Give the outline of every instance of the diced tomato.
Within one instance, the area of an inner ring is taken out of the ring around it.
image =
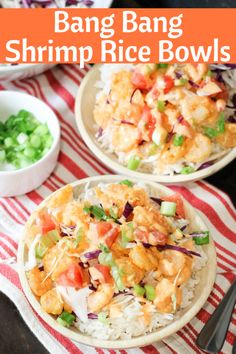
[[[152,86],[149,78],[144,76],[144,75],[136,70],[132,73],[131,80],[131,81],[135,88],[137,88],[141,90],[149,90],[151,87]]]
[[[102,237],[106,234],[112,229],[112,224],[108,222],[104,221],[101,221],[97,223],[96,228],[98,236],[98,237]]]
[[[165,86],[164,93],[167,94],[174,86],[174,81],[170,76],[166,75],[164,75]]]
[[[137,228],[135,231],[135,238],[140,241],[146,243],[148,243],[148,231]]]
[[[99,221],[101,222],[97,223],[96,230],[97,230],[97,234],[99,238],[103,238],[107,246],[110,248],[115,241],[118,236],[119,232],[119,228],[118,227],[114,227],[111,223],[103,221]]]
[[[98,264],[94,266],[96,269],[101,275],[101,282],[108,283],[112,282],[112,277],[110,273],[110,267],[105,265]]]
[[[156,120],[151,113],[151,111],[146,105],[143,110],[142,116],[141,119],[146,123],[146,127],[148,130],[148,135],[150,139],[151,139],[153,132],[155,128],[156,122]]]
[[[56,227],[56,225],[52,218],[48,213],[45,212],[40,215],[40,223],[41,233],[44,234],[45,234],[50,231],[55,229]]]
[[[181,218],[185,218],[185,213],[184,206],[182,198],[179,194],[176,193],[174,194],[163,198],[163,200],[172,202],[176,203],[176,214]]]
[[[66,271],[62,272],[58,277],[56,280],[56,283],[63,286],[75,287],[76,288],[81,288],[83,284],[83,273],[81,267],[77,264],[71,264]]]
[[[157,230],[154,230],[150,232],[149,236],[148,240],[149,238],[149,243],[154,246],[160,244],[158,245],[162,245],[166,244],[168,237],[168,236],[161,232]]]
[[[109,233],[109,236],[107,236],[105,241],[107,246],[110,248],[116,240],[119,234],[119,232],[120,232],[118,227],[113,228]]]

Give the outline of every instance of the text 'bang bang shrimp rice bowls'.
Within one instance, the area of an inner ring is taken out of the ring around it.
[[[95,66],[85,78],[78,93],[75,110],[78,127],[85,141],[97,157],[116,172],[155,181],[170,183],[181,182],[203,178],[219,170],[236,157],[236,117],[234,117],[236,84],[236,71],[234,65],[176,64],[171,65],[165,64],[105,64],[99,66]]]
[[[162,339],[178,330],[191,320],[202,307],[210,293],[214,282],[216,267],[216,257],[212,239],[207,228],[191,206],[167,188],[150,182],[145,184],[119,176],[99,176],[76,182],[57,191],[43,202],[31,216],[27,223],[24,236],[20,243],[18,261],[21,281],[25,294],[34,308],[46,322],[68,337],[84,344],[108,348],[126,348],[146,345]]]

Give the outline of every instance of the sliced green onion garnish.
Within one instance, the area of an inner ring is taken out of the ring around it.
[[[112,218],[116,220],[118,217],[118,211],[119,211],[117,206],[115,205],[109,209],[109,213]]]
[[[218,136],[218,131],[216,129],[208,127],[204,127],[204,134],[210,138],[212,139]]]
[[[0,150],[0,162],[3,162],[5,160],[6,156],[6,154],[4,150]]]
[[[183,174],[189,174],[194,172],[196,170],[191,166],[187,166],[183,167],[180,173]]]
[[[193,238],[195,242],[196,245],[200,245],[209,244],[209,231],[205,231],[200,233],[203,235],[196,236],[194,237],[193,235]]]
[[[111,267],[111,274],[115,282],[116,286],[119,291],[123,291],[124,289],[125,288],[121,278],[122,273],[119,268],[115,265]]]
[[[89,207],[84,207],[84,212],[89,213],[95,217],[96,219],[100,221],[101,220],[106,220],[110,218],[106,215],[106,214],[103,208],[96,205],[93,205]]]
[[[174,202],[163,201],[161,204],[160,212],[162,215],[169,216],[174,216],[176,212],[176,203]]]
[[[183,144],[184,140],[184,136],[180,135],[175,135],[173,141],[173,145],[176,146],[181,146]]]
[[[98,313],[98,319],[101,323],[106,324],[107,324],[107,321],[108,313],[105,311]]]
[[[164,63],[159,63],[158,66],[158,68],[168,68],[168,64]]]
[[[141,296],[143,297],[145,293],[145,289],[141,286],[137,284],[138,285],[134,285],[134,291],[137,296]]]
[[[165,102],[163,101],[158,100],[157,103],[157,107],[158,111],[162,113],[163,111],[164,113],[165,107]]]
[[[57,317],[57,322],[63,326],[68,327],[70,327],[72,325],[76,318],[74,315],[65,311],[63,311],[61,315]]]
[[[15,115],[10,116],[5,123],[1,122],[0,127],[0,144],[1,148],[5,153],[5,158],[0,162],[12,164],[17,169],[26,167],[41,159],[49,150],[53,142],[53,138],[46,124],[43,124],[36,120],[31,113],[25,110],[21,110]]]
[[[133,182],[130,181],[126,179],[127,180],[124,180],[120,182],[119,183],[119,184],[129,186],[127,187],[132,187],[133,186]]]
[[[134,223],[130,222],[126,224],[123,224],[121,227],[121,247],[124,248],[125,248],[130,241],[132,241],[133,237],[133,224]]]
[[[48,247],[42,243],[41,242],[37,244],[35,248],[35,257],[38,259],[42,259],[46,253],[48,249]]]
[[[209,70],[206,75],[206,76],[211,77],[213,76],[213,72],[210,70]]]
[[[130,158],[128,162],[128,166],[127,164],[128,169],[133,170],[137,170],[139,166],[141,161],[139,157],[137,156],[134,156],[130,157]]]
[[[151,285],[147,284],[143,287],[145,288],[146,296],[147,300],[152,301],[155,299],[156,295],[155,288]]]
[[[78,247],[78,246],[82,239],[84,235],[84,228],[82,227],[81,226],[78,230],[76,237],[74,241],[74,244],[73,244],[75,248]]]
[[[188,80],[184,78],[180,78],[179,81],[180,85],[184,85],[188,83]]]
[[[173,307],[173,311],[176,312],[177,306],[177,299],[175,294],[172,294],[171,297]]]
[[[148,156],[152,156],[156,154],[158,150],[159,146],[158,148],[158,145],[153,142],[152,142],[149,149],[148,154]]]
[[[221,134],[225,132],[225,116],[223,112],[221,112],[219,116],[219,118],[217,122],[217,130],[219,134]]]

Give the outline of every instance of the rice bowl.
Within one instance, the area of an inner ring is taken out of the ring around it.
[[[152,317],[148,326],[142,326],[142,322],[137,321],[137,313],[140,317],[140,299],[135,298],[128,293],[119,293],[112,299],[116,303],[124,303],[125,305],[122,311],[122,318],[117,317],[109,320],[109,324],[93,318],[84,320],[77,318],[73,326],[69,329],[59,325],[54,316],[50,316],[43,311],[37,299],[31,292],[25,272],[25,266],[27,263],[27,252],[25,244],[25,238],[23,238],[20,243],[18,258],[20,269],[20,276],[23,287],[26,294],[31,303],[36,310],[49,324],[54,326],[58,331],[73,339],[85,344],[109,348],[125,348],[143,345],[162,339],[179,329],[191,319],[199,310],[206,300],[211,290],[214,281],[215,273],[215,253],[211,238],[209,245],[201,246],[197,246],[197,253],[201,253],[201,257],[195,257],[201,259],[195,262],[192,275],[183,290],[183,300],[179,309],[176,313],[163,313],[157,312],[154,305],[150,303],[150,313]],[[90,187],[94,187],[100,183],[105,184],[116,183],[122,181],[125,177],[109,176],[97,177],[78,182],[74,186],[74,194],[79,195],[83,195],[87,182],[90,182]],[[187,216],[190,220],[194,230],[206,230],[206,226],[202,222],[190,206],[184,203]],[[146,185],[153,197],[165,196],[171,192],[164,187],[148,183]],[[33,214],[27,224],[27,230],[34,220],[36,214]],[[40,206],[38,210],[45,207],[50,198],[49,196]],[[210,256],[211,262],[208,261]]]
[[[236,155],[236,148],[223,148],[216,144],[207,136],[197,133],[207,144],[209,148],[209,153],[205,153],[203,148],[202,158],[195,162],[191,161],[190,153],[188,156],[190,161],[186,161],[185,157],[177,156],[182,154],[182,150],[189,148],[192,143],[191,138],[185,138],[185,143],[179,147],[174,147],[176,151],[176,162],[165,163],[160,166],[160,160],[167,161],[167,156],[162,158],[162,154],[167,152],[166,150],[171,143],[163,145],[163,148],[155,152],[150,152],[150,156],[148,156],[147,149],[157,148],[157,144],[142,140],[142,144],[125,151],[116,150],[111,143],[114,126],[122,130],[123,141],[119,144],[130,144],[133,137],[132,133],[135,128],[134,123],[122,119],[121,124],[112,118],[113,122],[105,128],[95,122],[93,117],[94,113],[94,106],[96,111],[104,117],[104,122],[113,117],[117,117],[112,113],[108,113],[113,109],[111,104],[100,103],[100,107],[96,108],[98,102],[110,94],[112,75],[117,74],[126,73],[132,71],[132,65],[114,64],[108,64],[101,66],[97,65],[88,73],[81,86],[77,95],[75,111],[78,127],[86,143],[101,161],[117,172],[127,174],[136,178],[148,178],[148,180],[169,183],[174,183],[200,179],[206,177],[215,172],[234,159]],[[232,109],[227,108],[225,111],[225,119],[232,119]],[[231,75],[235,72],[230,70],[225,70],[222,76]],[[135,167],[132,160],[137,156],[139,161]],[[172,141],[176,134],[171,132],[168,136]],[[232,88],[230,96],[232,99],[234,92]],[[122,111],[122,99],[119,104]],[[234,128],[235,124],[232,122],[230,127]],[[190,91],[190,93],[195,99],[195,95]],[[232,85],[233,79],[231,78],[230,85]],[[135,94],[139,95],[135,88]],[[129,105],[129,102],[124,103]]]

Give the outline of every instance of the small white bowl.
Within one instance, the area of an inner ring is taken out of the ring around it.
[[[1,64],[0,67],[0,81],[11,81],[15,80],[28,78],[42,73],[43,72],[55,66],[55,64],[21,64],[15,65]]]
[[[95,83],[100,80],[100,64],[96,64],[90,71],[83,80],[76,97],[75,114],[77,126],[83,139],[92,152],[108,167],[117,173],[129,175],[134,178],[139,178],[146,181],[151,181],[165,183],[179,183],[199,180],[207,177],[215,173],[220,170],[232,161],[236,156],[236,148],[232,149],[210,167],[185,175],[181,174],[172,176],[168,175],[160,175],[130,170],[119,162],[117,156],[114,154],[105,152],[98,143],[95,137],[96,132],[95,123],[93,116],[93,111],[97,93],[99,89],[95,87]]]
[[[206,245],[202,246],[207,256],[208,260],[207,264],[199,272],[199,282],[196,286],[194,296],[190,305],[181,311],[181,315],[168,325],[163,327],[148,334],[135,337],[131,339],[103,340],[105,339],[94,338],[87,334],[82,333],[78,330],[74,328],[67,328],[59,325],[54,316],[52,316],[43,311],[38,298],[32,292],[28,282],[25,270],[25,265],[28,258],[28,250],[25,241],[25,235],[26,231],[34,221],[36,212],[43,208],[48,202],[53,195],[59,191],[56,191],[42,202],[28,220],[25,227],[25,231],[19,242],[18,253],[17,257],[18,269],[21,285],[26,296],[35,311],[46,323],[66,337],[70,339],[89,346],[113,349],[135,348],[144,346],[156,342],[160,341],[169,336],[175,333],[188,323],[199,311],[203,306],[211,292],[214,283],[216,272],[216,255],[215,248],[212,236],[210,238],[210,243]],[[129,177],[114,175],[107,175],[105,176],[97,176],[84,179],[77,181],[72,184],[73,188],[73,194],[78,197],[88,185],[92,188],[96,186],[100,183],[116,183]],[[207,227],[196,211],[187,201],[183,200],[186,214],[192,228],[196,230],[207,230]],[[173,194],[173,191],[166,187],[156,183],[144,181],[144,183],[149,189],[152,196],[167,196]],[[140,182],[140,180],[130,178],[134,182]]]
[[[53,143],[50,149],[45,156],[43,156],[40,160],[25,168],[12,171],[0,171],[0,197],[6,197],[15,196],[27,193],[35,189],[39,186],[46,180],[53,170],[56,164],[60,147],[60,126],[57,118],[53,111],[42,101],[30,95],[23,93],[12,91],[0,91],[0,120],[5,121],[10,115],[19,113],[18,112],[22,109],[26,110],[32,113],[38,121],[43,123],[47,122],[49,130],[53,137]]]

